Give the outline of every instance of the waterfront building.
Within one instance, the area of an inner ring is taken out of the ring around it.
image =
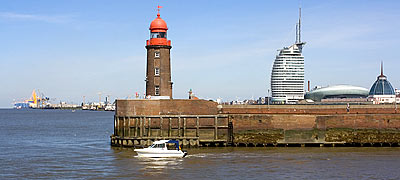
[[[153,99],[172,99],[172,87],[173,83],[171,80],[171,68],[170,57],[171,41],[167,39],[167,32],[168,28],[166,23],[160,16],[159,10],[160,6],[158,8],[157,18],[152,21],[149,28],[150,32],[150,39],[146,41],[147,57],[146,82],[146,97]]]
[[[370,91],[369,92],[368,100],[373,102],[375,104],[389,103],[393,103],[396,101],[396,97],[395,92],[391,84],[387,79],[387,78],[383,73],[383,63],[381,63],[381,73],[377,78],[377,79],[371,87]]]
[[[333,85],[335,86],[322,87],[316,88],[305,94],[305,99],[307,100],[311,100],[315,102],[322,102],[320,101],[329,102],[343,102],[366,101],[369,93],[368,89],[361,87],[354,86],[350,85]]]
[[[276,57],[272,69],[271,76],[272,104],[290,104],[297,103],[299,100],[304,99],[304,57],[302,54],[302,49],[306,42],[301,42],[301,8],[299,14],[299,18],[298,22],[296,26],[296,40],[294,44],[290,46],[279,50],[279,53]]]

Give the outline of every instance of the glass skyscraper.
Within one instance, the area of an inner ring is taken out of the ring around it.
[[[295,103],[299,100],[304,99],[304,57],[302,54],[302,49],[306,42],[301,42],[300,34],[301,20],[301,8],[299,14],[299,21],[296,26],[296,42],[292,45],[279,50],[279,53],[276,57],[272,68],[271,77],[271,88],[272,96],[271,101],[275,104],[291,104]]]

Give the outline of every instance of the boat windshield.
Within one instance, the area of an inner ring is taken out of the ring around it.
[[[175,143],[168,143],[167,145],[167,149],[170,150],[178,150]]]
[[[154,144],[149,147],[151,148],[165,148],[165,144]]]

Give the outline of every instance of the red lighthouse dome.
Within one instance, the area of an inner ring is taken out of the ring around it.
[[[160,15],[158,12],[157,17],[157,18],[152,21],[150,25],[150,28],[148,28],[152,31],[150,32],[166,32],[168,30],[166,22],[161,18],[160,19]]]

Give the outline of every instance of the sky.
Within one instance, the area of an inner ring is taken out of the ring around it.
[[[146,54],[145,43],[149,36],[149,24],[157,17],[156,5],[164,6],[159,13],[169,26],[168,39],[172,41],[171,58],[173,89],[173,97],[177,99],[187,99],[189,89],[193,89],[196,96],[207,99],[221,98],[226,101],[265,97],[270,87],[270,76],[273,62],[278,50],[295,42],[295,27],[298,17],[298,7],[302,6],[302,41],[306,42],[303,52],[305,59],[305,81],[311,80],[311,86],[322,86],[346,84],[370,88],[379,74],[381,60],[384,64],[384,73],[395,88],[400,88],[400,77],[398,51],[400,39],[400,1],[333,0],[329,1],[311,0],[268,1],[264,0],[237,1],[219,0],[190,1],[186,0],[148,0],[144,1],[120,0],[111,1],[101,0],[0,0],[0,107],[12,107],[14,101],[28,99],[33,89],[37,89],[55,103],[62,101],[81,104],[84,95],[87,102],[99,101],[99,92],[103,99],[107,94],[112,100],[116,98],[124,99],[133,97],[136,92],[143,94],[145,90],[145,82]]]

